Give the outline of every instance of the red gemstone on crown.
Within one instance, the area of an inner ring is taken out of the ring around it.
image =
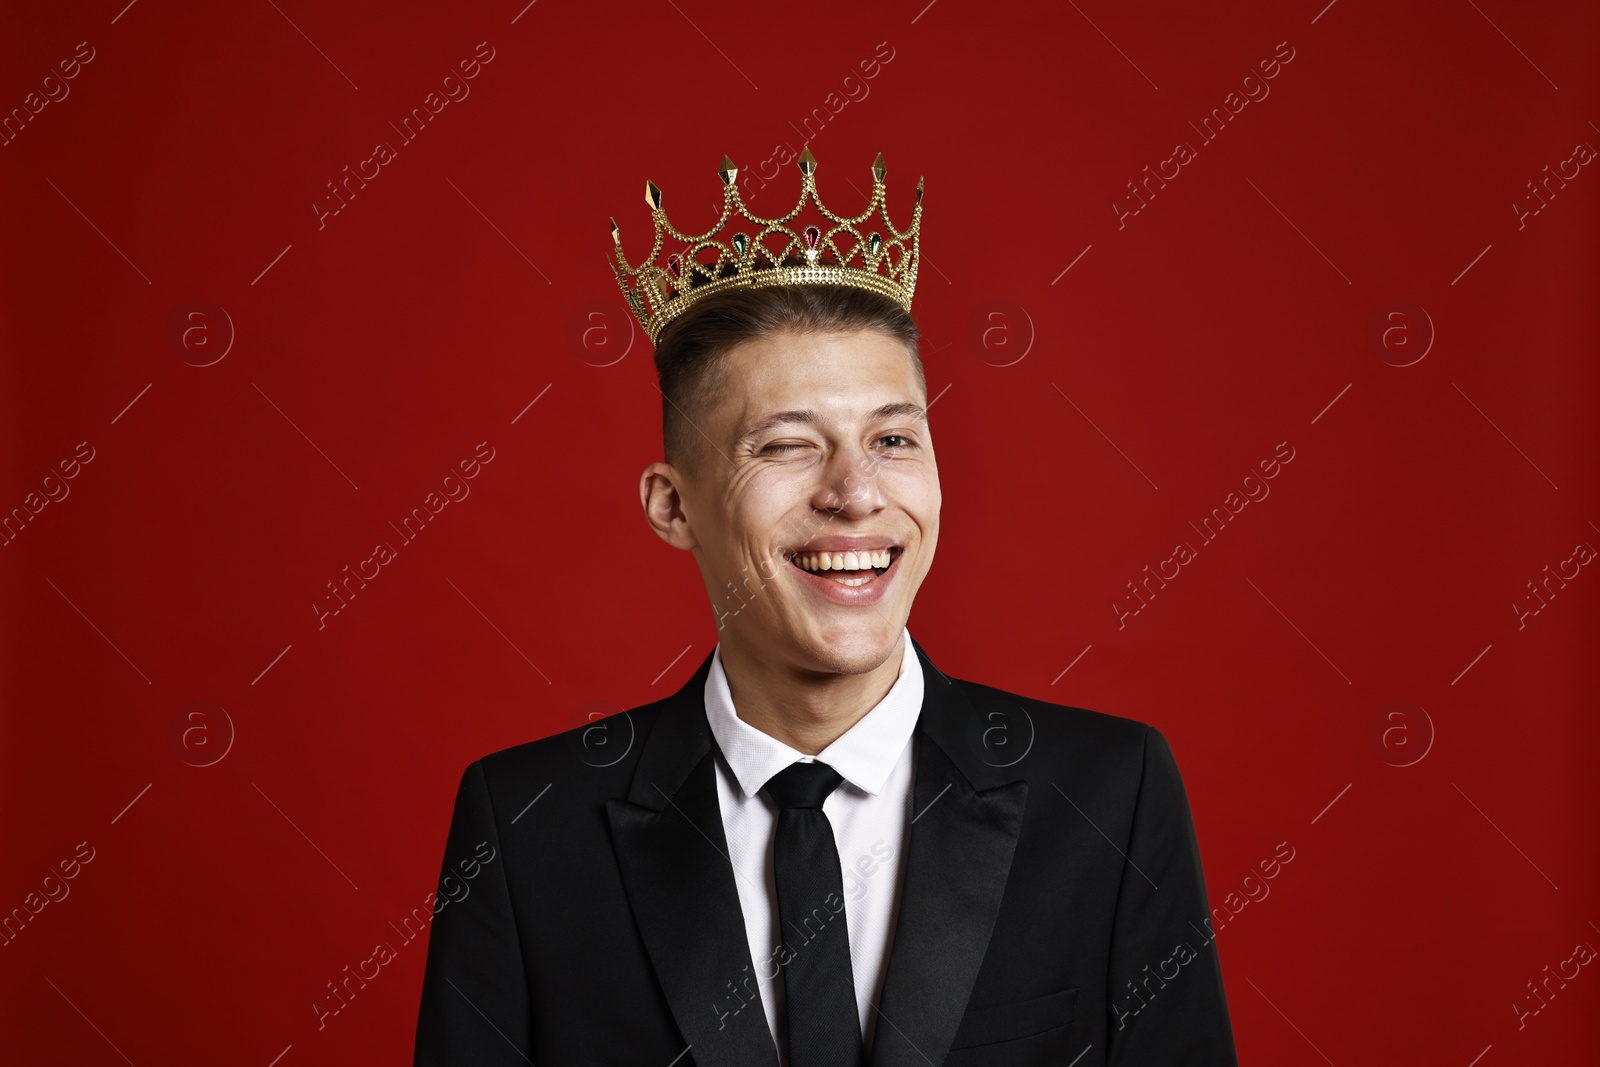
[[[808,249],[815,249],[820,238],[820,230],[814,225],[809,225],[803,230]]]
[[[673,277],[680,277],[680,259],[675,253],[668,258],[667,263],[668,269]]]

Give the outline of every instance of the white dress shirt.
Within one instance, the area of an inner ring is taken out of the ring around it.
[[[853,980],[864,1040],[870,1044],[897,913],[911,813],[915,758],[911,737],[923,703],[924,677],[907,629],[899,675],[886,696],[840,737],[812,758],[745,722],[736,714],[718,646],[704,687],[708,722],[720,750],[716,760],[719,804],[756,975],[731,976],[747,1011],[756,987],[783,1066],[787,1067],[787,1051],[780,1035],[783,989],[778,952],[781,943],[773,855],[777,808],[761,790],[772,776],[797,761],[823,761],[844,779],[823,804],[840,856]]]

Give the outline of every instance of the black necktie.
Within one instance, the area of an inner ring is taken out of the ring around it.
[[[764,788],[781,809],[777,818],[774,859],[782,939],[783,977],[787,1010],[788,1067],[861,1067],[863,1046],[850,957],[840,861],[831,825],[821,805],[843,779],[829,765],[818,762],[797,762],[770,778]]]

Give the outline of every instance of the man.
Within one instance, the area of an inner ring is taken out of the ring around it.
[[[1195,835],[1178,769],[1161,733],[1133,720],[1060,706],[944,675],[909,634],[906,620],[937,549],[941,495],[910,301],[919,253],[921,184],[909,229],[897,230],[884,207],[881,154],[867,213],[846,220],[820,205],[810,151],[803,153],[801,206],[779,221],[745,214],[730,160],[722,161],[727,211],[709,235],[681,235],[664,216],[660,190],[647,182],[659,253],[668,234],[686,251],[633,269],[617,247],[618,283],[657,348],[666,461],[649,464],[640,481],[647,522],[668,545],[693,553],[712,603],[719,643],[676,694],[583,728],[488,755],[466,768],[457,797],[429,949],[415,1046],[419,1064],[679,1064],[709,1067],[908,1067],[915,1065],[1219,1065],[1236,1063]],[[810,201],[829,226],[787,227]],[[996,544],[996,568],[1010,566],[1020,547]]]

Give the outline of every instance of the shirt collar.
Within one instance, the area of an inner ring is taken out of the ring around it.
[[[746,797],[754,797],[772,776],[797,761],[814,759],[828,764],[852,785],[874,796],[880,793],[908,743],[923,705],[924,677],[907,628],[903,630],[903,653],[898,678],[884,698],[843,734],[814,757],[806,755],[744,721],[736,714],[718,645],[705,684],[705,703],[709,725],[722,753]]]

